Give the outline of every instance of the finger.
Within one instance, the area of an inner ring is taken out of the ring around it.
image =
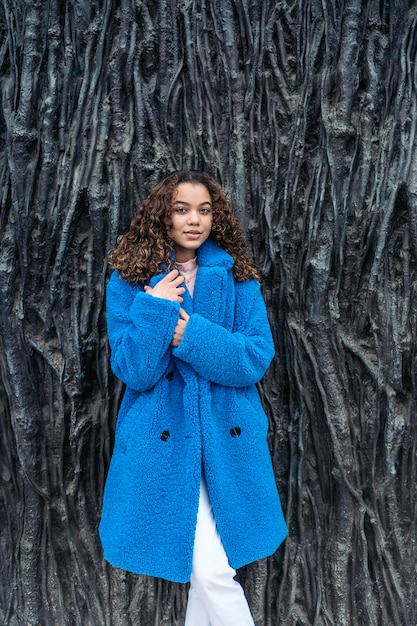
[[[159,282],[162,283],[169,283],[175,280],[179,276],[179,272],[177,269],[173,269],[162,278]]]
[[[167,277],[170,275],[166,275],[158,284],[163,284],[169,286],[177,287],[183,283],[184,283],[184,278],[181,276],[174,277],[170,279]]]
[[[182,319],[183,320],[187,322],[188,321],[190,317],[188,313],[181,307],[180,308],[180,315]]]

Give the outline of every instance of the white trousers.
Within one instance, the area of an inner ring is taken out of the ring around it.
[[[230,566],[217,529],[205,482],[203,477],[201,481],[198,513],[193,558],[191,580],[185,620],[185,626],[255,626],[248,604],[241,586],[234,578],[236,571]]]

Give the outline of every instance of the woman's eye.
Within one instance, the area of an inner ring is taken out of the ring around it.
[[[211,209],[207,207],[208,208],[201,208],[200,212],[204,214],[209,214],[211,210]]]
[[[180,213],[184,213],[186,212],[186,208],[184,207],[175,207],[175,212]]]

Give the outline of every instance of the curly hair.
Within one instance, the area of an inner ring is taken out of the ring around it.
[[[142,203],[137,213],[132,219],[129,231],[117,237],[117,245],[110,253],[110,265],[119,272],[121,277],[132,284],[144,283],[165,267],[171,270],[174,266],[172,255],[174,245],[169,236],[170,216],[177,186],[182,183],[203,184],[211,195],[213,219],[210,238],[234,258],[233,274],[237,281],[244,281],[254,278],[260,280],[260,274],[246,243],[243,230],[235,216],[230,202],[218,183],[205,173],[192,170],[185,170],[174,172],[163,178],[149,193]]]

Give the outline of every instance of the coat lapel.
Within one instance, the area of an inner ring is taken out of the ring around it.
[[[198,251],[198,268],[194,292],[194,312],[215,323],[229,327],[229,317],[233,317],[234,309],[233,277],[230,271],[234,262],[232,257],[211,240],[207,240]]]
[[[216,323],[223,324],[225,311],[225,295],[227,287],[227,272],[224,268],[218,267],[208,267],[200,266],[197,273],[196,281],[194,291],[194,312],[199,314],[211,321]]]

